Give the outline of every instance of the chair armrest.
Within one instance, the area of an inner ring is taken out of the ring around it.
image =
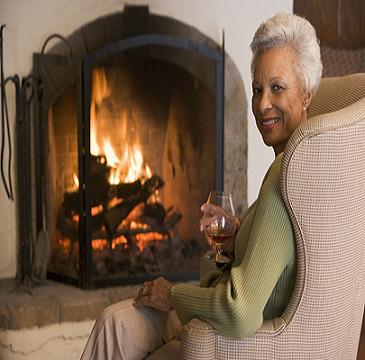
[[[181,360],[194,360],[199,359],[203,360],[239,358],[251,358],[249,357],[244,357],[254,353],[261,347],[260,342],[266,342],[267,338],[275,337],[283,331],[286,324],[282,317],[264,321],[259,330],[253,335],[244,339],[240,339],[230,338],[222,335],[209,324],[199,319],[194,319],[184,326],[181,341]]]
[[[216,358],[216,350],[217,332],[211,325],[206,322],[202,321],[198,319],[193,319],[187,324],[183,327],[183,331],[181,337],[181,359],[186,360],[194,360],[198,359],[205,360],[211,360]]]

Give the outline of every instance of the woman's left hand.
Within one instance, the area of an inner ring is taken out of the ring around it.
[[[154,308],[160,311],[166,312],[173,309],[171,302],[171,293],[172,283],[162,277],[160,277],[155,280],[145,282],[139,292],[133,303],[134,307],[146,306]]]

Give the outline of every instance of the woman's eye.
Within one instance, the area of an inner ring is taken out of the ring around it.
[[[279,91],[283,89],[283,87],[279,85],[273,85],[272,88],[273,91]]]
[[[254,95],[255,95],[259,94],[260,90],[259,88],[253,88],[252,90]]]

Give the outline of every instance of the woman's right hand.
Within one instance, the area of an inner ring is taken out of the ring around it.
[[[212,221],[215,216],[221,215],[225,215],[225,214],[224,210],[220,207],[212,204],[207,203],[203,203],[200,209],[203,214],[203,215],[200,221],[199,227],[201,232],[204,232],[206,226]]]

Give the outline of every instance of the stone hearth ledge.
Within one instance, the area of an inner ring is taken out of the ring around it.
[[[111,304],[134,296],[138,293],[140,285],[123,286],[89,290],[84,290],[68,285],[47,280],[44,285],[35,287],[33,296],[23,290],[11,291],[16,285],[15,280],[0,280],[0,360],[78,360],[80,357],[95,320],[104,308]],[[198,284],[192,280],[191,284]]]
[[[113,303],[132,297],[136,296],[140,287],[139,285],[112,287],[100,289],[86,290],[81,289],[68,285],[47,280],[43,285],[33,288],[35,295],[31,295],[22,288],[12,292],[16,285],[15,280],[0,280],[0,329],[5,330],[17,330],[67,322],[79,322],[87,320],[95,320],[104,308]]]
[[[136,295],[139,289],[140,285],[112,287],[92,290],[84,290],[68,285],[47,280],[43,285],[33,288],[35,295],[31,295],[22,288],[12,292],[18,283],[14,280],[0,280],[0,359],[13,360],[73,360],[79,359],[95,320],[104,308],[111,304]]]

